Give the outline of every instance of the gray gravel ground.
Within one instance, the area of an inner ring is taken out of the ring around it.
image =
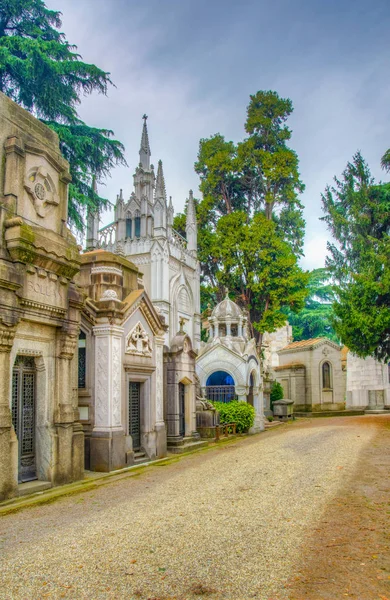
[[[370,442],[375,432],[369,428],[359,427],[359,417],[351,424],[343,425],[343,419],[294,424],[187,457],[171,465],[151,468],[138,476],[113,483],[97,490],[7,516],[0,520],[0,599],[70,598],[75,599],[148,599],[159,600],[200,598],[258,599],[289,598],[283,584],[299,565],[300,549],[310,531],[320,519],[328,502],[354,471],[358,455]]]

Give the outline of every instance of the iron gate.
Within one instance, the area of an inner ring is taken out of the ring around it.
[[[133,442],[133,450],[139,450],[141,446],[140,415],[140,382],[129,382],[129,435],[131,435]]]
[[[184,437],[185,433],[185,386],[183,383],[179,383],[179,435]]]
[[[206,398],[212,401],[228,403],[236,399],[235,386],[233,385],[226,385],[222,386],[206,386],[205,391],[206,389]]]
[[[24,482],[37,479],[35,457],[35,388],[36,384],[35,379],[35,363],[32,357],[17,356],[13,370],[12,385],[12,421],[18,441],[18,478],[19,482]]]

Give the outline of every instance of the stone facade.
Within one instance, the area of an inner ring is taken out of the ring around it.
[[[249,338],[247,328],[247,318],[244,312],[233,302],[226,295],[225,299],[214,308],[208,320],[209,326],[209,338],[207,342],[202,342],[196,363],[196,369],[204,397],[211,399],[219,399],[211,394],[215,393],[211,388],[215,388],[218,395],[218,387],[227,387],[208,383],[212,380],[214,374],[224,373],[231,379],[235,394],[239,401],[249,402],[254,406],[256,414],[253,433],[264,429],[264,420],[262,386],[260,367],[260,360],[257,352],[255,340]]]
[[[0,308],[0,500],[18,494],[18,482],[37,479],[56,484],[65,483],[83,478],[83,432],[79,420],[77,397],[77,365],[75,355],[83,297],[73,280],[80,268],[80,257],[76,242],[67,227],[67,187],[70,180],[68,164],[61,156],[56,134],[5,96],[0,94]]]
[[[199,436],[196,430],[196,383],[195,362],[196,354],[193,349],[190,337],[181,328],[173,339],[169,351],[167,348],[164,354],[164,369],[166,386],[165,403],[165,418],[167,425],[167,441],[170,451],[177,452],[189,442],[197,440]]]
[[[380,362],[371,357],[363,359],[358,357],[350,352],[347,353],[347,396],[346,400],[348,409],[369,410],[382,410],[386,408],[390,408],[390,366]]]
[[[99,230],[99,215],[90,215],[88,220],[87,249],[100,248],[125,256],[141,269],[144,276],[144,286],[151,300],[164,317],[167,327],[165,334],[165,343],[168,348],[182,321],[186,332],[190,337],[195,350],[199,349],[200,339],[200,269],[197,257],[197,228],[193,195],[190,190],[188,201],[186,231],[186,239],[173,229],[174,211],[171,198],[167,201],[162,162],[158,163],[157,176],[152,164],[148,133],[145,115],[142,133],[138,166],[133,176],[134,189],[127,200],[124,199],[122,189],[116,199],[113,223]]]
[[[140,283],[142,277],[137,267],[123,257],[101,250],[83,253],[79,284],[88,296],[82,315],[79,345],[79,406],[86,439],[85,451],[86,467],[96,471],[109,471],[133,464],[136,454],[143,454],[150,459],[164,456],[166,452],[166,429],[164,419],[163,351],[165,324]]]
[[[341,358],[341,350],[339,346],[326,338],[316,338],[289,344],[278,352],[280,364],[273,369],[275,379],[281,383],[284,391],[284,397],[294,400],[294,410],[308,412],[331,411],[345,410],[345,378],[342,367]]]

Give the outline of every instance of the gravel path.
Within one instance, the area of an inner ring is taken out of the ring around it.
[[[359,455],[370,443],[376,431],[355,419],[323,419],[306,423],[296,423],[185,458],[168,466],[154,467],[138,476],[110,484],[95,491],[59,500],[53,504],[34,508],[2,518],[0,522],[0,599],[68,598],[77,599],[191,599],[200,597],[242,599],[289,598],[283,583],[293,575],[299,561],[301,547],[337,491],[353,474]]]

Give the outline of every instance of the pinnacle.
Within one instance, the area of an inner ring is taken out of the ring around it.
[[[157,176],[156,179],[156,183],[155,198],[161,198],[165,200],[166,202],[166,194],[165,181],[164,179],[162,162],[160,159],[158,162]]]
[[[144,115],[144,120],[142,132],[141,142],[140,149],[140,153],[143,152],[148,155],[151,156],[150,146],[149,143],[147,126],[145,117]]]

